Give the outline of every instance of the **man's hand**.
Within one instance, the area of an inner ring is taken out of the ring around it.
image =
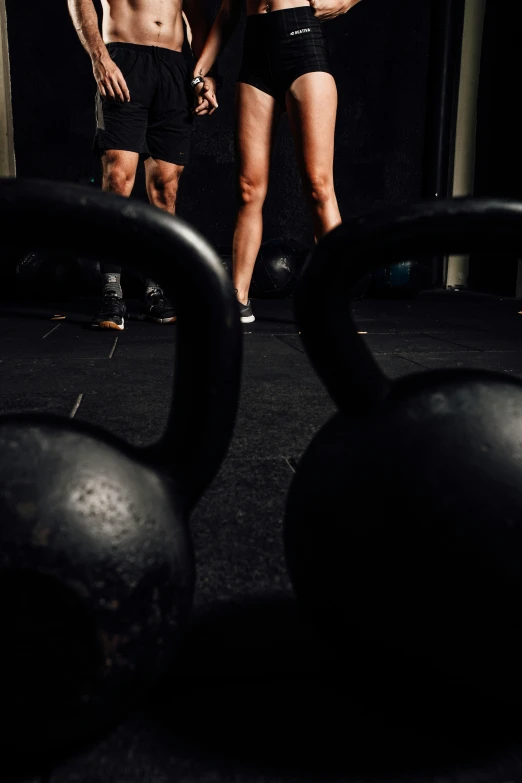
[[[211,77],[208,76],[204,78],[203,83],[198,84],[195,89],[196,97],[196,105],[194,109],[194,114],[201,116],[206,114],[210,115],[218,108],[218,104],[216,96],[216,81]]]
[[[102,97],[109,97],[121,102],[130,101],[130,94],[125,80],[120,70],[108,54],[104,57],[93,60],[93,72],[99,90]]]
[[[326,21],[346,13],[357,4],[361,0],[309,0],[315,16],[321,21]]]

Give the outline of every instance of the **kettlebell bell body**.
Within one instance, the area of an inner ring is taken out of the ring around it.
[[[346,654],[355,646],[367,654],[380,649],[383,665],[388,653],[423,662],[427,671],[446,673],[496,699],[522,698],[522,677],[514,677],[522,649],[522,628],[516,620],[522,589],[522,382],[483,372],[438,372],[408,377],[397,384],[376,413],[366,419],[351,420],[340,412],[320,431],[305,453],[289,494],[285,530],[285,546],[290,573],[298,598],[307,606],[329,640]]]
[[[4,761],[14,753],[15,764],[34,772],[44,757],[55,760],[102,736],[137,703],[173,661],[178,642],[189,620],[194,584],[194,565],[188,522],[193,507],[216,474],[227,451],[237,411],[241,372],[241,330],[234,292],[217,254],[190,226],[147,205],[69,184],[5,179],[0,182],[0,205],[6,246],[17,246],[16,226],[22,219],[32,235],[23,240],[46,251],[71,251],[69,264],[78,257],[124,264],[141,273],[142,258],[147,258],[147,271],[171,296],[181,289],[178,306],[178,337],[172,403],[165,431],[157,443],[145,448],[133,447],[100,428],[63,417],[29,414],[0,417],[0,600],[4,630],[3,671],[8,680],[2,692],[2,706],[8,728],[0,735]],[[201,305],[201,313],[188,305],[196,295]]]
[[[15,417],[0,421],[0,580],[6,641],[14,634],[15,643],[4,647],[4,670],[16,678],[17,697],[10,711],[7,731],[14,746],[26,736],[38,737],[41,753],[59,745],[80,742],[109,728],[147,689],[172,659],[177,640],[189,617],[194,581],[192,549],[182,507],[176,497],[175,486],[105,437],[105,433],[57,418]]]
[[[353,663],[372,661],[373,669],[386,671],[390,679],[397,677],[395,662],[413,662],[426,682],[435,679],[460,685],[453,690],[453,697],[472,691],[491,701],[518,704],[522,701],[522,625],[518,616],[522,591],[522,381],[499,373],[462,369],[416,373],[392,382],[383,375],[349,317],[350,286],[389,255],[391,264],[412,253],[441,252],[469,252],[490,246],[508,251],[522,246],[522,204],[463,199],[407,207],[360,218],[335,230],[318,245],[298,283],[295,299],[296,318],[308,356],[340,410],[316,435],[301,460],[289,492],[284,531],[287,564],[297,598],[341,658],[348,673],[364,670]],[[409,676],[407,663],[401,670]]]

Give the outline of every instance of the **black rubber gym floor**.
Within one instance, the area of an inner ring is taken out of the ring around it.
[[[257,322],[245,327],[243,387],[239,416],[230,452],[214,484],[199,503],[191,522],[198,572],[193,628],[168,679],[145,707],[131,716],[115,733],[91,751],[54,769],[48,783],[244,783],[286,781],[415,781],[419,783],[499,783],[522,780],[522,746],[522,731],[499,732],[501,738],[480,734],[463,741],[454,715],[451,730],[423,732],[415,714],[405,721],[397,719],[398,704],[383,706],[350,697],[340,683],[343,676],[296,610],[285,569],[282,546],[282,520],[285,498],[295,464],[313,435],[334,409],[304,354],[293,319],[291,301],[254,303]],[[94,422],[137,444],[151,443],[162,431],[170,398],[176,328],[128,320],[125,333],[93,333],[89,328],[93,301],[0,307],[1,412],[36,410],[59,413]],[[440,367],[479,367],[522,376],[522,317],[518,301],[465,293],[435,292],[407,301],[362,300],[353,304],[356,322],[383,369],[392,377]],[[51,320],[60,313],[65,320]]]

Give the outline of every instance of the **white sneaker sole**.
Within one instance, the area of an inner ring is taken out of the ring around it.
[[[160,324],[166,324],[175,323],[177,319],[177,316],[166,318],[160,319],[162,318],[155,318],[151,316],[146,316],[145,318],[153,322]]]
[[[247,324],[245,323],[251,323],[255,321],[255,316],[253,315],[249,316],[240,317],[241,323]]]

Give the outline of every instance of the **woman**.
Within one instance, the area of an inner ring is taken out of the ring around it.
[[[233,242],[233,280],[240,306],[241,322],[248,323],[255,321],[248,295],[254,266],[262,240],[262,210],[268,186],[271,151],[279,119],[283,111],[287,111],[304,192],[311,210],[316,242],[341,222],[333,181],[334,136],[337,106],[336,84],[330,70],[319,19],[332,18],[356,5],[359,0],[246,0],[247,21],[243,49],[243,58],[236,91],[236,142],[240,201]],[[237,24],[241,9],[241,0],[224,0],[194,71],[193,87],[207,75]],[[208,113],[208,103],[218,106],[204,88],[200,92],[196,114]]]

